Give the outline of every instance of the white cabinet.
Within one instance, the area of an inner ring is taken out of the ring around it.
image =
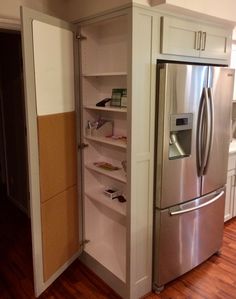
[[[235,189],[234,185],[235,181],[235,177],[234,170],[229,170],[227,176],[226,193],[225,202],[225,206],[224,221],[226,221],[232,218],[233,216],[233,204]]]
[[[217,59],[221,59],[225,60],[229,59],[230,53],[231,35],[232,31],[227,29],[206,25],[200,24],[193,21],[183,20],[178,18],[163,16],[161,19],[161,26],[162,30],[161,39],[161,53],[164,54],[178,55],[194,57]]]
[[[230,154],[229,156],[228,163],[228,167],[227,180],[226,189],[225,208],[224,220],[226,221],[230,219],[235,216],[236,216],[236,180],[235,182],[236,176],[236,155],[234,154]]]

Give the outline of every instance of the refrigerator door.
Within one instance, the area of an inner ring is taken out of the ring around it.
[[[202,188],[201,195],[206,194],[223,186],[226,185],[228,152],[230,139],[230,125],[234,78],[234,70],[226,68],[214,67],[209,67],[208,95],[209,101],[212,106],[212,112],[210,116],[213,125],[210,133],[211,137],[208,152],[208,156],[206,160],[206,164],[204,168],[202,180]]]
[[[200,196],[201,178],[198,176],[197,161],[196,139],[199,109],[202,100],[204,87],[207,87],[208,67],[206,66],[178,64],[157,64],[157,113],[156,148],[156,182],[155,187],[156,207],[160,208],[164,208],[184,202]]]
[[[194,200],[187,203],[163,210],[156,209],[155,222],[154,253],[154,288],[159,288],[168,282],[176,278],[190,270],[208,258],[219,250],[222,242],[224,221],[224,217],[225,187],[206,196]]]

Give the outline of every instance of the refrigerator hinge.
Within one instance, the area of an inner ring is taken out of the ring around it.
[[[81,34],[76,34],[76,39],[80,40],[78,41],[85,40],[88,38],[86,37]]]
[[[84,248],[86,244],[87,244],[91,241],[86,239],[84,241],[83,239],[80,243],[80,247],[81,246]]]
[[[78,150],[81,150],[89,146],[87,145],[89,144],[82,143],[78,145]]]

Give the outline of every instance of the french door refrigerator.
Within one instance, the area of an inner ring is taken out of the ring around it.
[[[160,291],[166,283],[174,279],[193,268],[220,250],[223,234],[225,190],[229,142],[229,133],[234,75],[234,71],[228,68],[203,65],[192,65],[173,63],[157,63],[157,70],[156,152],[154,238],[154,289]]]

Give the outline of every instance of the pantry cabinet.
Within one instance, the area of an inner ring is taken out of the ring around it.
[[[162,34],[161,47],[161,53],[165,54],[180,55],[192,57],[208,58],[215,59],[222,59],[226,60],[229,59],[231,50],[231,36],[232,32],[231,30],[223,29],[219,27],[207,25],[191,21],[168,16],[162,16],[161,21]]]
[[[78,257],[99,276],[124,298],[138,298],[151,291],[152,247],[152,206],[154,118],[153,116],[155,95],[154,90],[154,58],[152,54],[152,32],[153,15],[134,14],[131,8],[126,8],[100,16],[87,19],[75,25],[70,24],[34,11],[26,8],[22,10],[24,38],[23,42],[26,89],[28,133],[29,141],[28,148],[29,156],[34,272],[36,296],[45,289]],[[121,105],[117,99],[117,90],[122,90]],[[104,105],[97,105],[102,99],[113,98]],[[109,196],[111,189],[118,195],[114,199]],[[142,47],[139,43],[140,34],[144,36]],[[132,21],[136,26],[132,31]]]

